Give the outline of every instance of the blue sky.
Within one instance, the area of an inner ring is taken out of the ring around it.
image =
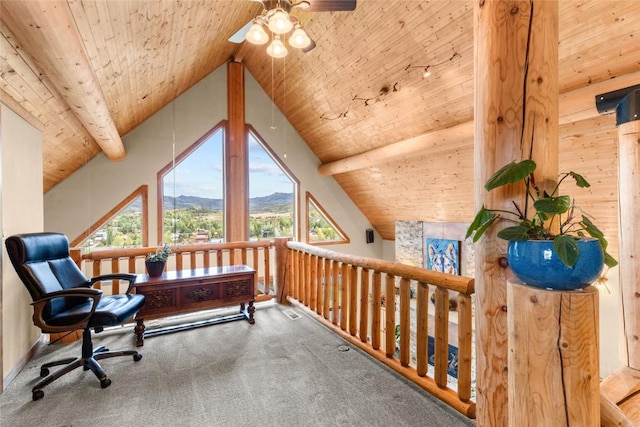
[[[223,173],[222,150],[222,130],[214,134],[176,167],[175,176],[175,196],[186,195],[219,199],[223,197],[222,186]],[[270,195],[276,192],[285,192],[289,193],[293,191],[292,183],[267,153],[254,138],[249,137],[249,162],[250,198]],[[165,195],[174,196],[173,180],[174,174],[171,172],[165,176]]]

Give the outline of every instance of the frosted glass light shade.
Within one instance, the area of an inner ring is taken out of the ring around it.
[[[290,19],[287,13],[286,13],[281,9],[277,9],[273,14],[269,16],[268,21],[268,26],[270,30],[274,33],[279,34],[284,34],[288,32],[293,28],[293,24]]]
[[[269,39],[269,37],[264,28],[258,22],[254,22],[254,24],[250,28],[246,35],[246,40],[253,44],[260,45],[267,43]]]
[[[304,30],[300,25],[296,25],[295,29],[291,35],[288,41],[291,46],[295,48],[302,49],[307,47],[311,42],[311,40],[307,34]]]
[[[288,50],[279,38],[275,38],[267,48],[267,53],[271,56],[275,58],[283,58],[288,54]]]

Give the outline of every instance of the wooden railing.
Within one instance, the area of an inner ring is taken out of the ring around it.
[[[476,405],[472,400],[472,307],[471,296],[474,292],[474,282],[472,278],[440,273],[416,267],[369,258],[351,256],[296,242],[287,242],[286,284],[283,292],[291,302],[307,310],[322,323],[352,343],[470,418],[475,418]],[[457,353],[458,357],[457,380],[448,377],[450,308],[449,291],[457,292]],[[429,373],[428,337],[432,330],[434,346],[432,377]],[[434,288],[435,301],[432,305],[434,313],[430,313],[429,287]]]
[[[279,302],[289,301],[312,314],[315,318],[347,340],[365,351],[468,417],[475,418],[476,405],[472,398],[472,309],[471,296],[474,292],[474,282],[472,278],[440,273],[416,267],[369,258],[352,256],[292,241],[278,237],[274,242],[265,241],[179,246],[173,247],[167,269],[201,268],[240,264],[249,265],[258,272],[258,302],[276,297]],[[71,255],[88,277],[117,272],[145,273],[144,260],[146,253],[156,251],[155,247],[97,251],[85,254],[73,249]],[[457,328],[457,378],[452,379],[448,374],[449,356],[449,330],[451,323]],[[449,291],[457,292],[457,323],[450,322],[450,310]],[[433,336],[433,368],[429,369],[428,336]],[[116,281],[112,281],[109,291],[113,294],[127,291]],[[434,296],[433,313],[430,312],[430,296]]]
[[[258,241],[256,242],[235,242],[215,244],[199,244],[193,245],[171,246],[172,253],[165,268],[171,270],[191,269],[243,264],[250,266],[257,272],[257,290],[256,301],[264,301],[272,298],[275,292],[274,271],[274,244],[270,241]],[[140,274],[146,272],[144,262],[147,253],[156,251],[157,247],[144,247],[142,248],[99,250],[84,254],[78,249],[71,250],[72,257],[88,277],[94,277],[102,274],[113,273],[131,273]],[[110,285],[109,293],[116,294],[125,292],[127,288],[121,288],[119,281],[115,280]],[[98,283],[96,287],[100,288],[102,285]]]

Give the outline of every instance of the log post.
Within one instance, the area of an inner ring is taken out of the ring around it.
[[[497,189],[489,193],[485,191],[484,184],[495,171],[511,162],[531,158],[537,163],[536,178],[539,185],[546,189],[554,184],[558,173],[558,1],[534,0],[525,1],[477,0],[474,9],[475,55],[475,159],[476,207],[485,206],[495,209],[512,209],[511,201],[516,200],[522,206],[526,196],[524,188],[516,184]],[[477,422],[479,426],[508,426],[508,406],[507,323],[506,279],[511,275],[505,258],[506,242],[497,238],[494,231],[486,234],[476,247],[476,332]]]
[[[634,120],[619,124],[618,128],[619,198],[620,223],[619,242],[619,262],[625,321],[625,333],[629,357],[628,366],[640,371],[640,297],[640,237],[640,117]],[[623,102],[618,107],[627,106],[636,112],[640,101],[640,90],[626,96],[633,101],[633,105]]]
[[[277,237],[275,241],[276,271],[276,298],[278,303],[283,304],[288,304],[287,298],[290,292],[288,280],[290,265],[290,252],[286,245],[288,241],[293,240],[289,237]],[[265,276],[265,293],[267,293],[268,285],[268,278]]]
[[[528,286],[511,279],[508,283],[509,395],[509,426],[559,426],[600,427],[599,349],[598,344],[599,328],[598,305],[598,290],[592,285],[580,291],[554,291]]]
[[[227,83],[228,123],[227,136],[228,142],[224,151],[225,155],[225,195],[226,211],[232,213],[225,216],[226,227],[225,232],[226,241],[248,241],[249,210],[248,205],[248,163],[245,120],[245,102],[244,69],[243,64],[231,61],[227,65]]]

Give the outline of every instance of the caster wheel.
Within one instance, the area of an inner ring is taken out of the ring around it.
[[[106,388],[111,384],[111,380],[107,378],[103,378],[105,379],[100,380],[101,388]]]
[[[42,390],[34,390],[32,393],[32,397],[33,401],[36,401],[44,397],[44,391]]]
[[[142,357],[142,354],[138,353],[134,355],[133,356],[133,360],[136,362],[140,361]]]
[[[40,377],[44,377],[48,376],[50,372],[48,368],[42,367],[40,371]]]

